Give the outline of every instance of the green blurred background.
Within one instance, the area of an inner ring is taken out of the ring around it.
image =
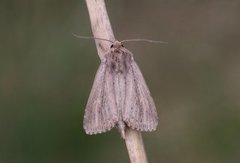
[[[168,41],[168,45],[141,43],[129,43],[124,45],[135,54],[135,59],[139,64],[155,100],[160,118],[158,131],[150,133],[143,133],[144,142],[150,163],[237,163],[240,159],[240,0],[161,0],[157,1],[153,0],[129,0],[114,1],[108,0],[106,4],[116,38],[120,39],[139,38],[145,38]],[[107,133],[94,136],[87,136],[84,132],[82,127],[83,115],[88,96],[91,88],[95,73],[100,63],[93,40],[83,40],[75,38],[70,34],[92,35],[87,9],[83,0],[0,0],[0,7],[0,150],[0,163],[74,163],[113,162],[118,163],[129,162],[125,145],[119,134],[115,129]]]

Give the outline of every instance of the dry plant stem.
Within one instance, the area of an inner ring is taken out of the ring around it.
[[[114,35],[111,26],[108,15],[106,9],[104,0],[86,0],[86,3],[88,8],[90,19],[92,30],[94,37],[97,37],[107,39],[114,41],[115,41]],[[127,128],[126,131],[125,140],[131,163],[147,163],[147,159],[142,139],[141,132]],[[96,45],[99,57],[102,59],[104,55],[109,49],[111,43],[106,41],[99,40],[95,40]]]
[[[131,163],[146,163],[148,162],[147,159],[144,147],[144,144],[142,139],[141,132],[136,131],[129,128],[127,128],[126,131],[125,136],[125,140],[128,151],[129,156],[131,161]]]
[[[115,41],[114,35],[113,33],[109,19],[105,5],[104,0],[86,0],[86,2],[90,18],[90,19],[92,30],[94,37],[102,38],[110,40]],[[104,55],[109,49],[111,43],[106,41],[98,40],[96,39],[95,41],[99,57],[102,59]]]

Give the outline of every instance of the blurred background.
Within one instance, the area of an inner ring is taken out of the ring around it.
[[[157,132],[143,133],[144,142],[150,163],[237,163],[240,159],[240,18],[240,1],[236,0],[164,0],[154,1],[136,0],[130,1],[126,0],[116,1],[106,0],[106,4],[116,38],[120,40],[132,38],[144,38],[167,41],[169,45],[151,44],[139,42],[124,44],[127,48],[135,54],[135,58],[143,73],[156,103],[160,119]],[[89,95],[96,71],[100,63],[93,40],[83,40],[75,38],[71,33],[83,35],[92,35],[87,9],[83,0],[20,0],[0,0],[0,7],[0,163],[7,163],[76,163],[113,162],[118,163],[129,162],[128,156],[125,145],[118,132],[114,129],[107,133],[94,136],[87,136],[84,132],[82,126],[84,109]]]

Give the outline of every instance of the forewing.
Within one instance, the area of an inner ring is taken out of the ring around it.
[[[118,120],[117,108],[116,107],[115,100],[113,97],[113,78],[111,72],[107,70],[106,62],[102,62],[97,72],[89,98],[86,106],[83,125],[84,123],[84,128],[87,134],[95,134],[105,132],[113,128]]]
[[[126,93],[125,108],[123,114],[123,119],[129,127],[137,130],[144,131],[151,131],[156,130],[156,129],[158,122],[158,118],[156,109],[155,105],[145,81],[141,72],[139,68],[134,60],[132,60],[130,69],[126,76]]]

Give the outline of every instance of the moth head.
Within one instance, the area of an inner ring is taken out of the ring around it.
[[[114,41],[110,47],[112,50],[112,48],[117,49],[121,49],[119,48],[124,47],[122,43],[123,42],[118,41]]]

